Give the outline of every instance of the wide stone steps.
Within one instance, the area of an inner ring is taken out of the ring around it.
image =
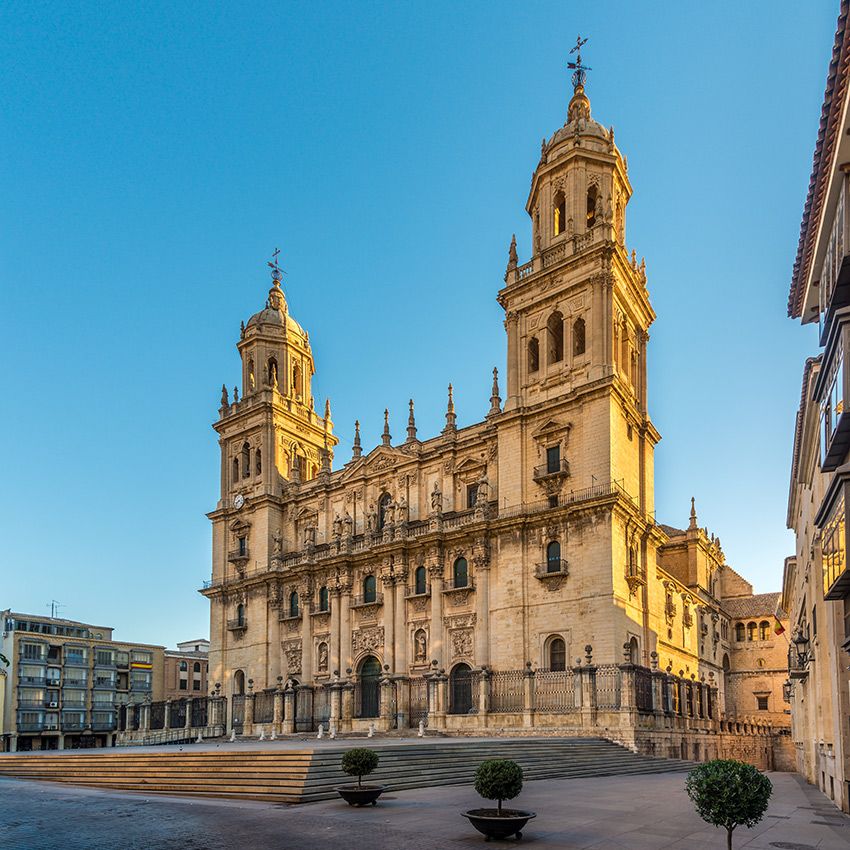
[[[353,781],[340,770],[340,760],[347,747],[337,746],[295,750],[279,748],[239,750],[238,745],[232,749],[197,749],[150,751],[129,749],[0,755],[0,774],[35,779],[147,793],[232,797],[283,802],[307,802],[335,797],[334,786]],[[527,780],[553,778],[653,773],[690,769],[692,763],[640,756],[602,739],[552,739],[433,741],[402,745],[370,741],[381,757],[378,769],[367,780],[387,785],[393,791],[445,785],[470,784],[478,764],[487,758],[512,757],[522,766]]]

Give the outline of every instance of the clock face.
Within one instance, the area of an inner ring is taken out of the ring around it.
[[[236,509],[241,509],[245,502],[245,497],[241,494],[237,494],[233,500],[233,504]]]

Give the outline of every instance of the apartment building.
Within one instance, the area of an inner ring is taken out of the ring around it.
[[[199,638],[178,643],[176,650],[166,649],[164,656],[164,699],[179,699],[208,694],[208,673],[209,640]]]
[[[3,628],[0,652],[10,661],[4,678],[0,677],[2,718],[2,749],[8,751],[101,747],[114,745],[120,712],[147,699],[161,699],[163,690],[164,646],[114,641],[112,628],[58,618],[18,613],[6,610],[0,613]]]

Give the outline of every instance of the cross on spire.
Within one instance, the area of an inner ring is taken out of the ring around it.
[[[579,88],[583,88],[586,80],[586,71],[593,70],[589,67],[584,65],[581,58],[581,47],[588,42],[588,38],[582,39],[580,35],[577,37],[575,46],[570,50],[570,54],[576,53],[576,61],[567,63],[568,68],[573,70],[572,81],[575,91]]]
[[[272,278],[276,281],[280,281],[284,272],[279,265],[278,258],[280,254],[280,250],[277,246],[272,253],[273,260],[267,263],[268,267],[272,269]]]

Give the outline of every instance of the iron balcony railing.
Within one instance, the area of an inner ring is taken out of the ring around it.
[[[474,584],[471,576],[464,579],[456,579],[452,578],[444,580],[443,589],[443,593],[461,590],[470,590],[474,589]]]
[[[535,569],[535,576],[538,578],[545,578],[551,576],[564,576],[568,574],[568,562],[564,559],[552,559],[537,565]]]
[[[243,619],[236,618],[238,619],[231,619],[227,621],[227,629],[231,631],[243,631],[247,629],[247,618],[241,618]]]
[[[377,591],[376,593],[368,596],[360,595],[352,597],[351,607],[362,607],[372,605],[383,605],[383,593]]]
[[[412,597],[426,597],[431,595],[431,587],[429,583],[427,583],[422,587],[418,588],[414,585],[408,585],[405,589],[404,595],[409,598]]]
[[[569,475],[570,471],[569,463],[566,459],[562,459],[557,465],[551,464],[545,464],[535,467],[533,475],[535,479],[540,479],[549,477]]]

